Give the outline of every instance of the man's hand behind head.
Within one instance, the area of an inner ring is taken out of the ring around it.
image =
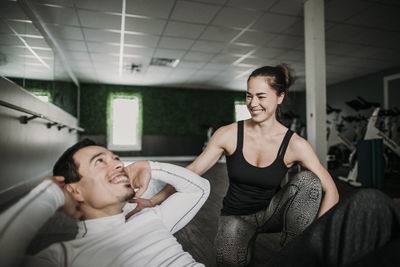
[[[64,181],[64,177],[60,176],[48,176],[50,177],[45,177],[44,180],[50,180],[57,184],[60,187],[64,194],[64,204],[59,210],[63,212],[67,215],[76,219],[78,219],[82,217],[83,216],[83,212],[79,210],[79,203],[75,200],[70,192],[66,189],[66,185]]]
[[[130,181],[131,187],[135,189],[138,189],[135,194],[135,197],[138,198],[147,190],[151,177],[151,170],[150,165],[148,161],[140,161],[131,164],[125,167],[125,171],[127,174]]]

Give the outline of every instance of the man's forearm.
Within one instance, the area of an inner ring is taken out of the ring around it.
[[[18,266],[21,260],[23,259],[25,251],[30,242],[43,224],[53,215],[56,210],[64,204],[64,195],[60,188],[56,184],[51,181],[44,181],[36,187],[26,196],[20,200],[0,215],[0,257],[4,266]]]
[[[154,207],[155,206],[161,204],[163,201],[176,192],[175,188],[172,186],[168,184],[164,186],[164,187],[160,192],[153,196],[150,200]]]

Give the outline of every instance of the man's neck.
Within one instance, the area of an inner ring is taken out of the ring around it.
[[[126,203],[122,203],[124,204],[121,204],[110,206],[105,207],[101,209],[96,209],[91,207],[83,206],[81,208],[84,213],[83,219],[86,220],[95,219],[104,217],[113,216],[122,213],[123,211],[122,209]]]

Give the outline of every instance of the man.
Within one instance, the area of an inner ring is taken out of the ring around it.
[[[12,266],[20,264],[26,247],[38,229],[59,207],[68,215],[83,218],[78,223],[78,234],[74,240],[54,244],[35,255],[26,259],[26,266],[193,266],[204,266],[195,262],[191,255],[184,251],[173,235],[192,219],[207,199],[210,191],[208,181],[184,168],[169,164],[153,162],[138,162],[126,167],[114,153],[86,139],[68,149],[55,164],[53,171],[54,177],[47,179],[35,188],[24,198],[1,215],[0,227],[1,231],[1,258],[3,266]],[[137,188],[136,197],[143,193],[143,184],[148,184],[149,179],[158,179],[173,186],[177,192],[155,208],[145,209],[126,220],[123,208],[127,202],[135,193],[133,189]]]
[[[173,165],[159,163],[137,162],[124,169],[118,158],[108,150],[95,146],[91,142],[83,141],[66,151],[54,167],[54,174],[61,174],[65,177],[51,177],[52,181],[46,181],[31,191],[29,195],[1,215],[0,220],[0,258],[3,266],[16,266],[22,261],[21,257],[36,231],[59,207],[67,214],[77,217],[83,216],[84,220],[79,222],[79,231],[75,240],[54,244],[27,261],[28,266],[176,266],[203,266],[194,261],[188,253],[184,252],[172,235],[186,224],[197,212],[209,194],[209,186],[208,182],[187,170]],[[273,257],[265,266],[305,266],[400,266],[400,207],[385,195],[377,190],[356,190],[311,225],[301,234]],[[160,206],[139,210],[125,222],[125,214],[121,210],[126,201],[133,193],[132,188],[139,188],[137,195],[142,194],[150,179],[160,179],[176,188],[177,192],[165,200]],[[54,183],[58,183],[64,190]]]

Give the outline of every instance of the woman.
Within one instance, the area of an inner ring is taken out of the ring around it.
[[[210,139],[206,148],[187,168],[200,175],[204,174],[208,170],[215,164],[224,152],[226,156],[228,173],[230,182],[227,194],[224,199],[215,243],[217,251],[217,263],[222,266],[244,266],[250,263],[253,243],[258,233],[265,232],[282,232],[281,245],[285,244],[302,231],[318,216],[323,214],[338,202],[338,194],[335,184],[327,171],[321,164],[310,144],[304,139],[281,124],[277,119],[280,106],[293,80],[292,76],[288,67],[284,64],[273,67],[269,66],[262,67],[252,72],[247,82],[246,104],[252,119],[236,122],[218,129]],[[132,214],[145,207],[161,203],[174,189],[167,185],[163,190],[149,201],[133,200],[139,204]],[[298,174],[280,190],[280,185],[288,169],[296,163],[309,170]],[[325,194],[322,200],[322,190]]]
[[[211,138],[206,149],[187,168],[198,174],[202,175],[214,165],[223,153],[226,154],[228,174],[230,181],[228,192],[224,199],[216,240],[217,256],[217,264],[232,266],[248,265],[251,257],[251,249],[257,233],[264,232],[276,232],[283,231],[281,243],[283,245],[303,230],[318,216],[323,214],[338,202],[338,194],[335,184],[327,171],[321,164],[311,146],[306,140],[289,130],[277,120],[277,114],[280,106],[293,80],[288,67],[284,64],[273,67],[266,66],[253,71],[247,80],[246,104],[252,118],[219,128]],[[299,163],[303,167],[312,172],[302,172],[292,179],[281,191],[279,186],[287,171],[294,163]],[[321,194],[321,184],[324,195],[320,206]]]

